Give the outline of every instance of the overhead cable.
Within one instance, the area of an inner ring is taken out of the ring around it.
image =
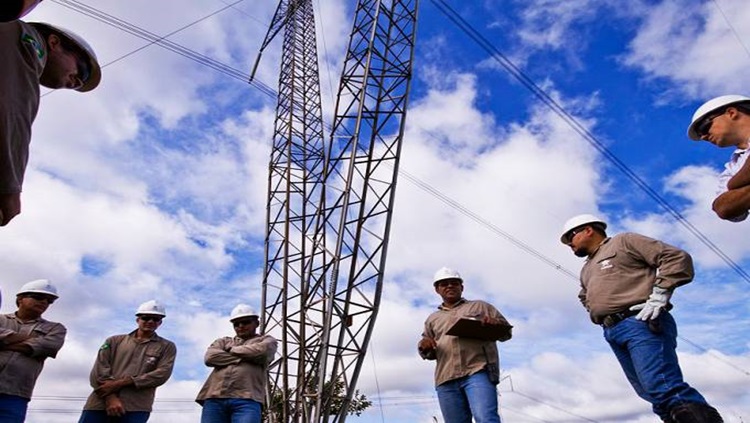
[[[562,106],[520,69],[495,46],[443,0],[431,0],[434,5],[452,22],[476,43],[523,85],[527,88],[593,147],[616,167],[629,179],[655,201],[679,223],[726,263],[733,270],[748,283],[750,283],[750,275],[736,263],[704,234],[690,222],[647,183],[613,153],[594,135]]]
[[[134,50],[102,66],[106,67],[126,58],[152,45],[157,45],[219,72],[228,76],[245,82],[249,80],[249,74],[188,48],[166,39],[228,9],[245,0],[238,0],[197,20],[183,26],[165,35],[160,36],[126,21],[78,1],[72,0],[50,0],[53,2],[73,10],[149,42],[149,43]],[[265,95],[273,98],[277,97],[275,91],[267,85],[257,80],[250,83],[260,90]]]

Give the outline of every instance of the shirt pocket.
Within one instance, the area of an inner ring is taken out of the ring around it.
[[[148,372],[152,371],[156,369],[161,358],[163,352],[163,348],[158,345],[154,345],[147,348],[144,358],[143,372]]]
[[[612,273],[616,272],[619,267],[617,253],[613,252],[598,259],[595,264],[595,267],[598,272],[605,273]]]

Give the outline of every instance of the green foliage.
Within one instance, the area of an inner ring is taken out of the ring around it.
[[[329,415],[338,415],[344,406],[346,399],[345,383],[338,379],[330,390],[331,382],[324,383],[324,392],[330,392],[330,395],[324,394],[323,405],[330,401]],[[270,422],[270,412],[276,416],[276,421],[282,421],[281,417],[283,413],[284,399],[281,390],[275,390],[271,402],[264,410],[263,421]],[[367,399],[365,395],[356,390],[352,398],[346,411],[347,415],[354,415],[359,416],[368,408],[373,404]],[[299,412],[301,413],[302,404],[290,404],[290,413],[294,413],[295,406],[300,408]],[[289,388],[287,391],[287,397],[292,397],[292,392]],[[311,401],[313,401],[314,395],[310,395]],[[311,388],[308,392],[314,392]]]

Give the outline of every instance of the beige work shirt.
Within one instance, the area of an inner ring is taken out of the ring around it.
[[[223,337],[216,340],[209,346],[204,358],[206,365],[214,368],[197,396],[196,401],[202,405],[206,399],[217,398],[251,399],[263,404],[265,400],[266,387],[268,380],[267,367],[274,357],[277,349],[277,341],[269,335],[260,335],[247,339],[236,337]]]
[[[22,342],[32,348],[31,357],[18,352],[8,351],[0,351],[0,394],[12,395],[30,399],[37,379],[41,372],[46,358],[55,358],[57,353],[63,345],[66,333],[66,329],[62,324],[45,320],[41,318],[26,322],[19,320],[15,313],[0,315],[0,343],[11,334],[33,335],[33,338]]]
[[[580,273],[581,287],[578,298],[589,312],[592,323],[601,324],[604,317],[610,314],[626,311],[633,305],[640,304],[646,301],[655,286],[670,290],[690,282],[694,276],[692,258],[687,252],[657,240],[634,233],[623,233],[604,240],[592,256],[586,260]]]
[[[0,61],[2,68],[0,75],[0,135],[0,194],[13,194],[21,192],[24,175],[28,159],[32,124],[38,112],[40,93],[39,80],[46,64],[47,57],[46,44],[41,36],[31,25],[19,20],[0,24]]]
[[[90,375],[90,385],[96,389],[102,381],[120,379],[126,377],[131,377],[135,383],[122,389],[118,394],[127,412],[138,411],[150,412],[154,401],[155,393],[157,387],[167,382],[172,372],[176,354],[176,347],[174,343],[155,334],[147,340],[139,340],[135,338],[136,330],[131,333],[109,337],[100,348]],[[104,399],[91,392],[83,410],[106,410]]]
[[[435,377],[435,385],[438,386],[445,382],[476,373],[484,369],[488,363],[498,364],[499,360],[496,342],[454,336],[445,334],[453,325],[457,321],[462,318],[471,318],[480,319],[485,316],[497,319],[503,324],[509,324],[503,315],[493,306],[481,300],[470,301],[462,299],[460,303],[452,308],[440,307],[426,319],[422,336],[432,338],[436,341],[437,347],[435,357],[420,351],[420,355],[425,359],[436,360]]]

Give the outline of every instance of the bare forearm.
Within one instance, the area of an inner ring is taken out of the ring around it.
[[[728,191],[718,196],[714,201],[712,207],[714,211],[721,219],[728,220],[732,220],[745,213],[750,209],[750,186],[746,186],[741,188]]]
[[[734,190],[742,188],[750,185],[750,161],[746,161],[741,168],[727,183],[727,190]]]

